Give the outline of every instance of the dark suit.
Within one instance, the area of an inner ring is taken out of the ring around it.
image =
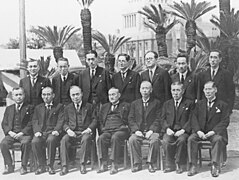
[[[122,151],[122,145],[127,138],[129,137],[128,120],[128,116],[130,105],[125,102],[121,102],[114,111],[111,111],[111,107],[112,105],[111,103],[107,103],[102,106],[99,114],[99,118],[100,130],[102,133],[99,137],[97,142],[98,146],[99,157],[102,161],[106,161],[108,156],[108,148],[111,147],[111,151],[110,160],[116,161],[117,162],[119,158],[120,152],[121,149]]]
[[[39,75],[38,75],[37,79],[34,85],[34,87],[32,87],[31,83],[30,76],[24,78],[20,80],[19,86],[23,88],[24,88],[25,94],[25,102],[29,104],[31,104],[35,106],[43,102],[41,95],[41,92],[44,87],[48,86],[52,85],[51,84],[50,80],[46,78]],[[33,93],[33,89],[36,89],[34,90],[35,94],[33,96],[32,91]],[[31,96],[32,95],[32,98]]]
[[[81,143],[80,154],[80,161],[81,163],[85,163],[87,159],[88,152],[90,152],[91,144],[92,139],[94,135],[96,126],[97,125],[97,121],[94,115],[93,109],[91,104],[87,103],[86,104],[82,103],[80,111],[81,115],[81,119],[78,120],[80,120],[82,125],[81,126],[78,124],[77,117],[77,112],[74,103],[71,103],[65,107],[64,112],[65,123],[64,124],[63,129],[65,132],[69,129],[70,129],[76,133],[76,137],[70,137],[68,134],[64,135],[61,141],[61,162],[62,166],[68,166],[69,160],[69,150],[72,145],[73,145],[78,141],[82,142]],[[87,133],[82,135],[81,132],[89,127],[92,131],[93,135]]]
[[[90,75],[90,69],[88,68],[81,72],[77,81],[76,82],[82,90],[83,92],[83,102],[86,103],[86,102],[99,104],[99,103],[103,104],[107,102],[108,102],[108,91],[111,87],[111,82],[109,72],[104,69],[104,68],[97,66],[94,78],[91,78]]]
[[[170,92],[171,79],[167,71],[159,67],[157,67],[154,73],[153,77],[152,82],[150,80],[149,74],[149,70],[142,72],[141,77],[141,82],[144,81],[148,81],[151,82],[152,84],[153,88],[152,97],[157,99],[160,100],[161,103],[163,103],[171,98],[171,90]]]
[[[121,72],[119,72],[113,75],[112,79],[112,83],[113,87],[118,88],[121,94],[120,101],[121,99],[121,101],[130,103],[135,100],[141,97],[139,89],[140,89],[140,77],[138,73],[131,70],[127,70],[127,74],[125,79],[123,81],[122,77]]]
[[[63,82],[60,74],[53,78],[52,81],[52,86],[54,90],[55,95],[54,102],[57,103],[61,103],[65,105],[69,105],[67,104],[71,103],[71,100],[69,91],[71,86],[74,85],[75,85],[75,78],[73,74],[69,72],[67,78],[65,82],[64,81]],[[63,94],[66,94],[66,97],[63,97]],[[65,92],[61,92],[63,91],[63,88]]]
[[[52,167],[54,164],[55,156],[56,152],[56,148],[59,144],[61,136],[62,129],[64,121],[63,109],[63,105],[54,103],[49,112],[48,118],[47,115],[47,111],[45,105],[45,103],[41,103],[35,107],[34,113],[32,121],[33,125],[33,129],[34,135],[37,131],[38,132],[42,133],[42,136],[38,137],[34,136],[33,140],[32,141],[32,145],[33,153],[38,162],[39,166],[45,166],[46,164],[46,152],[45,148],[47,147],[47,155],[48,153],[47,165]],[[51,134],[54,131],[58,131],[60,135],[59,136],[55,136]]]
[[[197,94],[197,99],[200,100],[204,98],[205,98],[203,91],[204,85],[205,83],[209,81],[214,81],[216,85],[217,89],[217,98],[221,100],[222,100],[228,104],[229,112],[231,112],[233,108],[234,102],[235,89],[233,81],[233,78],[231,74],[228,70],[223,69],[220,66],[215,76],[212,80],[211,75],[211,68],[209,68],[205,71],[200,73],[198,77],[198,82],[197,89],[198,87]]]
[[[129,143],[130,149],[133,155],[133,164],[142,163],[141,146],[142,140],[145,139],[134,134],[136,131],[140,131],[143,133],[147,131],[152,130],[153,132],[149,139],[150,146],[148,155],[147,162],[152,163],[156,161],[157,154],[159,150],[159,133],[161,128],[160,124],[160,119],[161,105],[160,101],[156,99],[150,98],[146,111],[144,113],[143,103],[142,99],[139,99],[132,102],[130,109],[129,116],[128,115],[129,126],[132,134],[129,139]]]
[[[13,131],[17,129],[14,126],[16,122],[13,121],[19,120],[15,118],[17,118],[16,105],[14,104],[12,105],[11,105],[6,108],[2,122],[2,128],[5,135],[5,136],[1,143],[1,151],[4,159],[4,163],[9,166],[10,165],[12,165],[12,159],[9,150],[13,143],[18,142],[22,143],[21,144],[21,148],[22,154],[21,156],[22,166],[26,166],[29,158],[29,155],[31,147],[32,131],[31,120],[33,112],[33,106],[29,105],[23,104],[20,110],[19,111],[20,122],[19,131],[14,133],[22,132],[25,134],[18,139],[20,140],[17,140],[13,138],[9,135],[9,131]]]
[[[227,104],[222,101],[218,99],[216,99],[216,100],[212,107],[210,111],[207,110],[207,101],[208,100],[204,99],[197,103],[192,115],[191,124],[193,135],[192,133],[188,139],[188,153],[189,163],[196,165],[197,161],[198,151],[198,143],[201,139],[198,137],[197,132],[199,130],[205,133],[209,132],[210,131],[214,131],[216,135],[210,136],[208,140],[211,141],[212,145],[212,162],[216,162],[219,166],[220,158],[220,156],[222,152],[223,147],[225,146],[228,140],[227,139],[227,127],[229,123],[229,117],[228,108]]]
[[[166,132],[167,128],[169,128],[175,132],[179,130],[184,129],[185,131],[186,132],[178,137],[174,136],[175,135],[170,136],[166,133],[165,133],[163,138],[164,146],[166,154],[166,165],[167,167],[171,167],[175,166],[175,162],[176,163],[181,165],[186,163],[187,151],[187,139],[191,131],[190,126],[190,113],[193,107],[194,102],[190,100],[183,98],[176,110],[175,101],[171,99],[165,102],[163,106],[162,111],[161,119],[163,124],[163,129],[162,127],[163,132]]]
[[[183,84],[185,89],[185,91],[183,97],[185,97],[186,98],[194,101],[196,98],[197,84],[196,84],[197,82],[196,77],[192,72],[188,71],[186,75],[186,77]],[[180,80],[179,73],[178,73],[171,75],[172,82],[178,82],[176,81],[180,82]]]

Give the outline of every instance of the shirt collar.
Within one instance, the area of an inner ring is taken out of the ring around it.
[[[28,76],[32,79],[37,79],[38,78],[38,74],[34,76],[30,75]]]
[[[151,70],[153,73],[154,74],[157,67],[157,65],[156,65],[151,69],[148,70],[150,71]]]
[[[77,109],[77,104],[79,104],[79,108],[81,108],[82,102],[81,100],[79,103],[74,103],[75,108]]]
[[[183,73],[179,73],[181,79],[182,74],[185,80],[188,70],[187,70]]]
[[[217,73],[219,68],[219,66],[215,69],[212,69],[211,67],[211,74],[213,71],[214,70],[214,77]]]
[[[15,105],[17,109],[18,104],[19,106],[18,109],[22,109],[21,108],[23,104],[24,103],[17,104],[17,102]]]
[[[145,100],[142,98],[143,103],[145,103],[149,102],[150,97]]]
[[[182,98],[182,96],[178,101],[177,99],[178,105],[179,107],[180,102],[181,104]],[[175,105],[176,104],[176,100],[174,100]]]
[[[126,74],[125,73],[127,74],[128,68],[127,69],[123,71],[121,70],[120,69],[120,73]]]
[[[48,103],[50,104],[45,103],[46,108],[48,105],[53,106],[53,102]]]
[[[65,76],[61,75],[62,82],[64,80],[64,76],[67,80],[68,74],[68,72]]]
[[[114,103],[110,103],[113,105],[118,105],[119,103],[119,99],[118,101]]]

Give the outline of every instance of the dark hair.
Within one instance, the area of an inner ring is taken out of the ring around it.
[[[177,62],[177,59],[181,57],[186,58],[186,62],[188,65],[188,58],[189,60],[187,53],[180,52],[177,56],[176,60]]]
[[[174,85],[180,85],[184,91],[184,87],[183,83],[179,82],[180,81],[176,81],[172,83],[171,86],[172,87]]]
[[[62,61],[68,62],[67,63],[69,66],[69,63],[68,59],[64,57],[59,57],[61,58],[58,58],[57,62]]]
[[[90,50],[86,52],[86,56],[88,54],[94,54],[96,58],[98,56],[97,52],[94,50]]]
[[[22,90],[22,91],[25,95],[25,92],[24,88],[20,87],[14,87],[12,90],[12,92],[16,90]]]
[[[213,52],[218,52],[218,55],[220,59],[222,56],[222,54],[220,50],[215,48],[216,49],[212,49],[211,48],[210,53]]]
[[[153,53],[154,54],[154,58],[156,58],[157,60],[158,56],[157,52],[153,51],[147,51],[144,56],[145,59],[145,56],[149,53]]]
[[[126,61],[129,61],[130,60],[130,56],[128,54],[122,53],[118,55],[117,60],[120,56],[124,56],[126,59]]]

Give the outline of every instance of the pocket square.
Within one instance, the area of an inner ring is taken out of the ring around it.
[[[216,113],[220,113],[222,111],[220,109],[216,107]]]

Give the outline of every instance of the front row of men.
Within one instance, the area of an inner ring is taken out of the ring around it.
[[[15,104],[7,107],[2,122],[2,126],[5,136],[1,143],[1,150],[3,155],[6,168],[3,174],[8,174],[13,172],[14,168],[11,156],[9,150],[14,142],[20,142],[22,153],[22,165],[20,173],[27,174],[27,164],[31,148],[38,167],[34,174],[42,174],[48,169],[49,174],[55,174],[54,165],[55,156],[57,147],[60,146],[61,169],[60,175],[68,174],[69,164],[70,149],[76,142],[80,142],[81,146],[80,153],[80,170],[81,174],[86,174],[86,167],[85,167],[90,150],[92,141],[95,137],[95,131],[98,123],[98,128],[99,136],[97,142],[100,165],[98,173],[108,170],[108,159],[111,161],[110,175],[118,172],[118,164],[120,159],[122,146],[125,140],[129,140],[129,148],[133,164],[132,172],[136,172],[142,169],[142,158],[141,145],[144,140],[149,141],[149,151],[147,159],[148,169],[151,173],[155,172],[154,164],[157,158],[159,151],[161,134],[164,134],[162,143],[165,150],[166,158],[166,164],[165,173],[170,172],[175,170],[179,174],[183,172],[183,167],[186,163],[187,152],[190,168],[187,176],[191,176],[197,173],[198,142],[204,140],[209,140],[212,144],[212,160],[211,173],[213,177],[217,177],[219,174],[220,159],[223,147],[227,144],[227,127],[229,123],[229,115],[227,105],[222,101],[216,98],[217,89],[214,82],[210,81],[204,85],[204,91],[206,99],[199,101],[194,108],[194,102],[183,97],[184,89],[183,85],[179,82],[174,82],[171,86],[172,99],[167,101],[163,104],[158,100],[151,97],[152,89],[151,83],[147,81],[142,81],[140,88],[141,98],[132,102],[131,104],[119,101],[120,95],[118,88],[111,88],[108,93],[109,99],[109,103],[102,105],[97,119],[96,115],[91,104],[82,102],[83,93],[78,86],[71,86],[70,91],[71,103],[63,108],[63,104],[54,104],[54,93],[52,87],[45,87],[42,91],[42,98],[44,103],[38,105],[34,108],[30,105],[24,103],[25,94],[23,88],[14,88],[12,93]],[[111,146],[111,153],[108,158],[108,149]],[[33,138],[31,137],[32,129],[34,134]],[[45,149],[47,149],[47,159]]]

